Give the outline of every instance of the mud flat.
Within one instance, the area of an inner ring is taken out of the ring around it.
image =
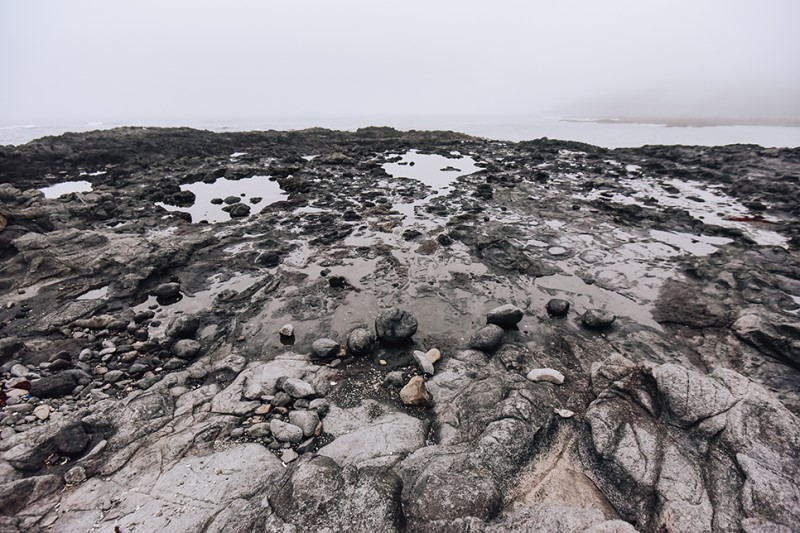
[[[317,129],[294,132],[218,133],[186,129],[122,129],[50,137],[0,150],[0,525],[3,531],[323,531],[660,531],[796,531],[800,518],[800,149],[664,146],[610,150],[564,141],[499,142],[448,132],[406,132],[374,127],[348,133]]]

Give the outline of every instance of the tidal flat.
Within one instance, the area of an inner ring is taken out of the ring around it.
[[[443,131],[399,131],[389,128],[215,133],[191,128],[123,128],[48,137],[0,149],[0,526],[3,531],[214,531],[529,532],[796,531],[800,513],[800,148],[665,146],[611,149],[559,140],[499,141]]]

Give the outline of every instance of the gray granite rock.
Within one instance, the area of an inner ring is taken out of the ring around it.
[[[273,437],[280,442],[285,442],[298,443],[303,440],[304,435],[303,430],[298,426],[275,419],[270,421],[269,428]]]

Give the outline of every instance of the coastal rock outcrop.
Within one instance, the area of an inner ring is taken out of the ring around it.
[[[189,531],[562,532],[795,531],[800,520],[800,415],[798,210],[800,158],[797,150],[753,146],[605,148],[547,138],[511,144],[449,132],[398,131],[390,128],[216,133],[186,129],[121,128],[40,139],[17,147],[0,147],[0,431],[0,529],[7,531]],[[208,196],[190,191],[198,185],[216,189]],[[423,169],[443,180],[432,186]]]

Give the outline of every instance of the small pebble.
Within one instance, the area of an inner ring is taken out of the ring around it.
[[[295,451],[290,448],[286,449],[282,452],[281,459],[284,463],[290,463],[296,460],[299,456]]]

